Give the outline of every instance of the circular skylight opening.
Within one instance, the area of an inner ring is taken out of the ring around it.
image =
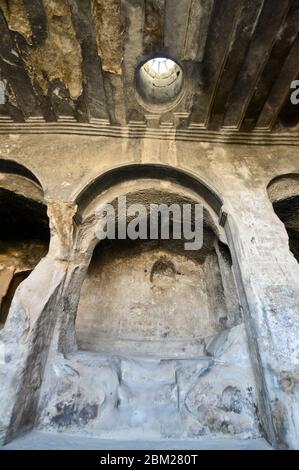
[[[137,82],[140,94],[145,101],[150,104],[162,105],[175,100],[181,91],[183,82],[183,72],[181,67],[171,59],[162,57],[158,57],[149,60],[142,65],[138,71]]]

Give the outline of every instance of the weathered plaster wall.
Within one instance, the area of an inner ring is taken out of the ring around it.
[[[105,137],[66,135],[40,135],[36,136],[28,135],[11,134],[0,137],[0,157],[19,161],[29,168],[40,180],[47,196],[63,200],[71,200],[94,178],[108,169],[130,163],[162,163],[187,169],[201,176],[217,189],[227,204],[238,203],[233,196],[236,191],[240,192],[245,186],[252,189],[261,188],[266,200],[266,186],[272,178],[279,175],[296,171],[297,166],[298,150],[296,146],[223,145],[195,142],[176,142],[171,140],[165,141],[150,139],[116,139]],[[61,167],[63,161],[63,172]]]
[[[70,247],[75,245],[72,218],[76,210],[72,204],[83,188],[104,171],[129,163],[161,163],[187,170],[215,188],[224,201],[223,209],[228,213],[225,231],[232,254],[234,274],[239,292],[250,355],[254,378],[254,384],[248,371],[244,382],[257,391],[257,399],[253,398],[248,409],[259,408],[258,414],[232,412],[230,420],[237,418],[237,425],[228,425],[229,432],[234,432],[254,436],[257,432],[257,419],[270,441],[277,447],[299,447],[298,369],[299,335],[299,292],[298,283],[299,265],[289,249],[286,229],[274,212],[267,193],[267,186],[271,179],[282,174],[298,172],[298,148],[289,146],[264,146],[220,145],[204,143],[165,141],[145,139],[120,139],[74,136],[33,136],[9,135],[0,138],[0,156],[4,158],[18,161],[31,170],[41,182],[48,202],[52,233],[50,251],[46,259],[21,286],[16,295],[3,338],[12,346],[24,328],[18,319],[24,295],[28,311],[21,309],[25,320],[33,307],[35,321],[51,317],[48,329],[56,323],[43,384],[53,384],[49,389],[50,396],[43,392],[40,404],[40,424],[46,426],[59,425],[59,402],[68,403],[75,411],[75,420],[61,426],[75,430],[83,427],[88,432],[104,432],[104,423],[97,417],[105,415],[107,403],[99,415],[95,412],[94,401],[104,403],[103,394],[84,405],[84,394],[81,390],[87,383],[88,368],[101,367],[95,358],[96,366],[90,356],[66,356],[56,355],[69,311],[75,312],[79,295],[74,287],[82,284],[77,280],[85,277],[91,255],[90,251],[84,258],[84,244],[73,253]],[[189,409],[201,403],[198,422],[205,423],[205,429],[217,433],[220,428],[212,429],[208,416],[213,408],[219,419],[223,393],[234,396],[229,403],[235,403],[235,394],[244,403],[246,391],[237,384],[236,364],[247,346],[244,340],[231,361],[235,364],[226,369],[217,364],[204,379],[197,373],[198,380],[213,383],[214,405],[210,403],[211,398],[204,398],[193,393]],[[122,386],[117,375],[122,359],[115,359],[114,365],[109,364],[107,374],[114,377],[109,383],[114,391],[115,402],[110,406],[110,412],[117,408],[116,390]],[[22,415],[21,399],[9,398],[14,409],[13,431],[17,432],[25,419],[15,414]],[[12,379],[27,367],[20,365],[20,350],[12,355],[9,369]],[[31,328],[21,348],[32,350],[32,342],[38,330],[42,331],[42,322],[33,335]],[[2,422],[2,435],[7,435],[7,427],[12,425],[7,411]],[[40,287],[35,294],[34,309],[27,293],[37,283]],[[7,379],[1,383],[2,402],[7,398]],[[158,419],[149,431],[161,432],[161,423]],[[27,424],[35,411],[28,403]],[[46,300],[43,287],[49,278],[49,290]],[[46,415],[44,402],[50,398],[49,408]],[[48,300],[59,292],[60,301]],[[64,376],[74,373],[75,381]],[[140,405],[140,396],[131,406]],[[224,380],[218,387],[218,374]],[[171,379],[168,383],[176,388],[176,383]],[[47,276],[37,275],[47,269]],[[40,385],[36,385],[36,402]],[[25,388],[29,396],[29,381]],[[40,365],[42,371],[46,356]],[[37,305],[43,305],[43,309],[37,309]],[[56,385],[52,373],[57,376]],[[221,422],[228,421],[224,415]]]

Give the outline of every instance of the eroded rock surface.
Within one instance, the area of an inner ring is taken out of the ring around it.
[[[101,355],[85,352],[72,353],[65,359],[61,356],[53,357],[48,367],[47,379],[44,384],[39,409],[39,426],[43,429],[94,434],[103,437],[135,437],[139,435],[155,438],[172,438],[193,437],[205,435],[233,435],[245,438],[260,436],[257,412],[256,393],[246,346],[246,339],[243,324],[229,330],[221,345],[216,348],[213,355],[205,356],[192,359],[165,359]]]

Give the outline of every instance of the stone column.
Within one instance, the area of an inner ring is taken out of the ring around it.
[[[69,255],[69,262],[67,275],[63,291],[61,297],[61,307],[53,338],[51,350],[54,355],[58,353],[66,354],[75,351],[77,347],[75,328],[75,323],[80,297],[81,289],[87,273],[93,253],[95,247],[99,241],[96,235],[96,229],[97,219],[92,217],[91,220],[82,221],[76,227],[72,251]]]
[[[31,428],[34,424],[41,383],[55,324],[61,305],[61,295],[65,287],[69,264],[69,256],[72,249],[73,239],[73,219],[76,209],[73,205],[61,202],[48,201],[48,208],[51,230],[51,241],[48,255],[42,260],[26,280],[19,286],[14,297],[5,326],[0,335],[0,346],[3,352],[0,367],[0,442],[6,442],[19,433]]]
[[[289,250],[287,233],[284,226],[276,215],[264,189],[257,189],[250,191],[244,188],[232,202],[229,211],[230,215],[226,223],[226,230],[233,257],[233,265],[244,316],[252,359],[258,387],[260,405],[259,407],[260,419],[269,441],[277,448],[299,448],[299,442],[299,282],[299,265]]]

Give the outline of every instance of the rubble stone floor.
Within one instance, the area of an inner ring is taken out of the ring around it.
[[[1,450],[150,450],[247,450],[271,450],[270,446],[264,439],[242,440],[227,438],[204,438],[196,440],[189,440],[179,441],[175,440],[159,441],[145,441],[139,440],[133,441],[126,441],[106,440],[82,436],[75,436],[67,434],[55,434],[37,431],[33,431],[25,435],[16,439],[4,447],[0,447]]]

